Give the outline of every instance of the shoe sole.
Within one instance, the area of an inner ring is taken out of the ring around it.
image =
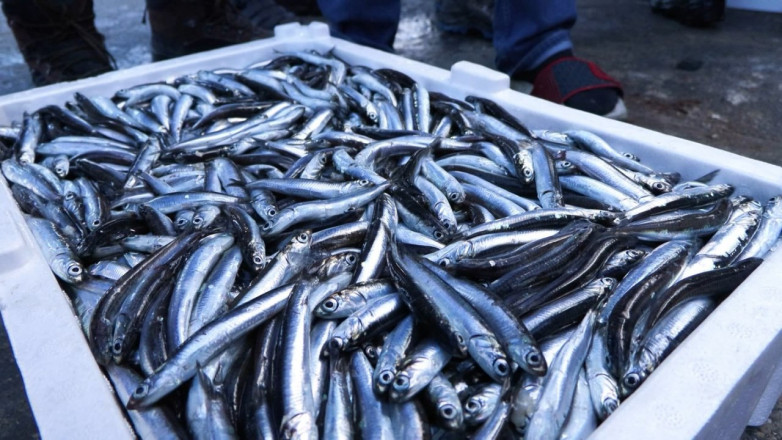
[[[627,119],[628,115],[627,109],[623,100],[623,99],[619,98],[614,108],[607,114],[603,116],[607,118],[621,121],[625,121]]]

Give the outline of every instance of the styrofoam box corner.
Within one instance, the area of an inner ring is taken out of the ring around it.
[[[305,26],[293,23],[276,27],[275,37],[119,71],[84,80],[54,85],[0,97],[0,125],[20,119],[23,112],[70,100],[76,91],[91,95],[110,95],[121,88],[146,82],[165,80],[201,69],[240,68],[289,50],[311,49],[329,51],[348,62],[374,68],[387,67],[405,72],[430,89],[463,99],[469,93],[494,99],[532,128],[557,130],[583,128],[595,132],[620,150],[636,154],[654,169],[679,171],[686,180],[720,169],[716,182],[733,182],[737,194],[751,195],[761,201],[782,193],[782,168],[664,134],[574,110],[513,91],[506,75],[469,63],[456,63],[450,71],[330,37],[326,25],[317,22]],[[590,438],[603,439],[641,439],[738,438],[745,425],[763,423],[780,394],[782,384],[778,358],[782,359],[782,278],[777,268],[782,266],[782,252],[776,252],[726,300]],[[60,289],[34,243],[18,209],[5,209],[16,206],[4,180],[0,177],[0,307],[38,426],[43,438],[124,438],[132,435],[114,395],[93,358],[65,294]]]

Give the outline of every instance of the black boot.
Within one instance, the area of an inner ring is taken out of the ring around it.
[[[725,0],[650,0],[651,9],[655,12],[674,19],[687,26],[696,27],[705,27],[713,25],[717,22],[724,19],[726,3]]]
[[[33,82],[37,86],[79,79],[104,73],[114,69],[114,60],[106,50],[103,36],[95,29],[93,6],[92,0],[73,0],[69,2],[48,2],[43,0],[13,1],[2,1],[3,11],[21,52],[30,70]]]
[[[296,20],[295,16],[271,0],[147,0],[147,8],[151,31],[151,46],[153,60],[157,61],[272,36],[274,26]]]

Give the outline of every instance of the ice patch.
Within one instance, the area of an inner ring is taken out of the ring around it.
[[[24,60],[22,56],[17,50],[13,52],[0,54],[0,66],[5,67],[14,65],[19,64],[24,64]]]
[[[122,57],[117,58],[118,68],[123,69],[143,64],[150,63],[152,60],[150,50],[147,42],[145,40],[144,44],[133,46],[129,49],[122,51]],[[115,49],[116,54],[117,53],[121,52]]]
[[[728,90],[725,97],[726,101],[735,106],[750,101],[750,99],[743,91],[735,90]]]

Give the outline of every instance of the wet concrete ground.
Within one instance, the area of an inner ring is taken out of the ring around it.
[[[725,21],[712,28],[692,29],[650,12],[647,1],[579,0],[579,21],[573,31],[576,55],[596,61],[623,84],[631,123],[776,164],[782,165],[782,147],[778,133],[782,119],[782,14],[728,10]],[[446,68],[458,60],[467,60],[493,67],[493,51],[490,42],[478,38],[442,33],[432,24],[433,1],[403,0],[403,16],[395,47],[400,54]],[[96,25],[106,36],[107,47],[117,60],[119,69],[150,62],[148,25],[142,24],[143,0],[95,0]],[[23,388],[5,335],[2,331],[0,344],[0,439],[26,439],[39,437],[23,395]],[[4,21],[0,25],[0,95],[26,89],[32,86],[25,66],[7,26]],[[763,427],[746,429],[743,439],[782,439],[782,408],[779,404]],[[514,84],[519,90],[529,90],[529,84]]]

